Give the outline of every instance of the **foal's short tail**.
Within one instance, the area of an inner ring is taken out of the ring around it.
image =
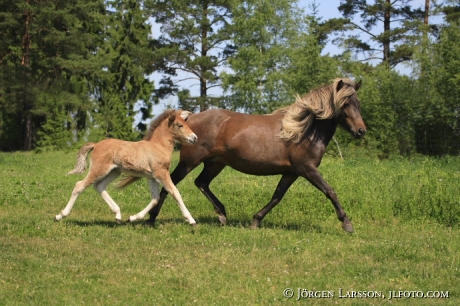
[[[76,174],[84,172],[86,169],[86,163],[87,165],[86,159],[88,155],[93,149],[95,145],[95,143],[89,142],[84,145],[81,148],[78,153],[77,160],[77,162],[75,168],[69,172],[68,171],[68,175],[71,174]]]
[[[119,181],[116,183],[116,188],[124,188],[142,178],[138,177],[130,176],[125,176],[127,177],[124,177]]]

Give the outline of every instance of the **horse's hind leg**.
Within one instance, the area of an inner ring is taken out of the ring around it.
[[[141,219],[143,219],[148,212],[157,204],[160,196],[159,195],[159,183],[153,179],[147,179],[151,195],[151,201],[147,206],[147,207],[137,214],[130,217],[127,221],[128,222],[132,222]]]
[[[110,173],[103,178],[94,184],[94,187],[96,190],[103,198],[109,206],[114,214],[115,214],[115,218],[117,222],[117,223],[121,223],[121,212],[120,208],[110,196],[106,190],[107,186],[121,174],[116,170],[112,170]]]
[[[227,220],[226,211],[224,206],[216,196],[212,192],[209,187],[212,180],[225,168],[225,164],[218,163],[210,161],[204,161],[204,167],[202,171],[195,181],[195,184],[206,197],[213,205],[215,209],[215,211],[219,216],[218,218],[222,225],[225,225]]]
[[[68,203],[65,208],[61,211],[61,213],[55,216],[55,221],[59,221],[69,215],[73,207],[75,202],[80,194],[89,186],[93,184],[94,180],[95,180],[94,177],[90,171],[86,177],[82,181],[78,181],[75,185]]]
[[[283,175],[279,182],[273,195],[269,203],[262,209],[256,213],[253,217],[253,222],[252,227],[255,228],[260,227],[260,223],[267,213],[277,205],[282,199],[286,192],[292,184],[297,178],[297,176],[291,176]]]

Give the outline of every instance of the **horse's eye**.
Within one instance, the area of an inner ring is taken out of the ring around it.
[[[183,128],[183,125],[181,124],[176,125],[180,128]]]

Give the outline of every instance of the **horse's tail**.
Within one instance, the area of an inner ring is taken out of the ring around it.
[[[77,160],[77,162],[75,168],[69,172],[68,171],[68,175],[71,174],[78,174],[83,172],[86,170],[86,166],[87,164],[86,159],[88,155],[93,149],[96,144],[91,142],[89,142],[84,145],[81,148],[78,153]]]
[[[120,188],[118,189],[124,188],[140,179],[141,179],[141,177],[127,176],[125,177],[124,177],[119,181],[116,184],[116,188]]]

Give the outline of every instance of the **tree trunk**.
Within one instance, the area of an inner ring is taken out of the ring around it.
[[[203,58],[207,56],[207,52],[209,48],[207,41],[207,37],[209,25],[202,23],[207,20],[208,8],[208,4],[206,0],[202,1],[203,15],[203,19],[201,22],[201,57]],[[207,71],[207,67],[201,65],[200,70],[200,108],[200,112],[204,111],[208,109],[207,96],[207,80],[205,75]]]
[[[391,9],[392,3],[391,5],[391,0],[386,0],[385,12],[384,17],[384,31],[383,52],[383,63],[390,64],[390,41],[389,36],[384,34],[390,31]]]
[[[23,70],[23,77],[24,87],[22,95],[23,113],[22,111],[23,129],[23,150],[29,151],[33,149],[33,140],[34,136],[32,115],[30,112],[32,107],[31,106],[30,95],[28,94],[29,90],[30,82],[30,46],[31,44],[30,29],[29,29],[32,18],[31,12],[27,11],[24,14],[24,25],[25,25],[23,38],[22,41],[22,59],[21,63]],[[27,0],[28,5],[31,1]]]
[[[429,20],[429,12],[430,4],[430,0],[425,0],[425,8],[424,25],[427,26],[428,26]]]

